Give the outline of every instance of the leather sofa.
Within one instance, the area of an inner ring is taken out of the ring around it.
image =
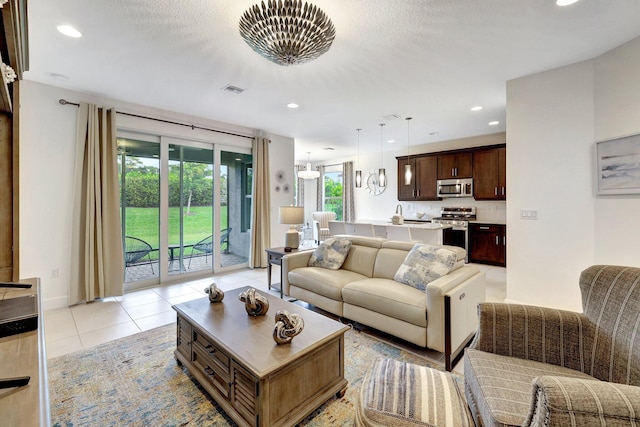
[[[588,268],[581,273],[579,282],[582,300],[583,313],[541,307],[512,304],[482,303],[479,307],[479,331],[470,348],[466,350],[464,370],[465,392],[476,426],[571,426],[640,425],[640,268],[605,265],[596,265]]]
[[[466,251],[462,248],[446,246],[456,253],[457,261],[449,273],[429,283],[425,291],[394,281],[394,275],[415,243],[389,240],[383,238],[355,236],[333,236],[338,237],[348,237],[352,242],[349,252],[340,269],[336,270],[307,266],[313,251],[304,251],[285,255],[282,260],[283,290],[285,294],[308,303],[333,314],[374,328],[414,344],[444,353],[446,370],[450,370],[475,333],[477,326],[476,306],[485,299],[485,275],[476,267],[465,264]]]

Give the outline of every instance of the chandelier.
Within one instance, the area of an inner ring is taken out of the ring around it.
[[[315,6],[299,0],[269,0],[266,6],[264,1],[259,5],[254,5],[243,13],[239,25],[239,31],[243,39],[253,50],[265,58],[279,65],[288,66],[312,61],[328,51],[335,37],[335,29],[331,21],[322,10]]]

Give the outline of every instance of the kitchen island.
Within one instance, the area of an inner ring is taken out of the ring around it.
[[[441,245],[443,241],[443,229],[452,227],[450,225],[433,223],[428,220],[410,219],[412,220],[405,220],[405,224],[393,224],[389,221],[379,220],[357,220],[353,223],[344,223],[346,234],[381,237],[394,240],[409,241],[413,241],[417,243],[424,243],[436,245]]]

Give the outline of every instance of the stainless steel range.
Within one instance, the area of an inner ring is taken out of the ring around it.
[[[447,228],[443,230],[443,244],[456,246],[464,248],[467,252],[466,259],[468,263],[468,225],[470,220],[476,220],[476,207],[441,207],[441,217],[433,218],[431,222],[451,226],[451,228]]]

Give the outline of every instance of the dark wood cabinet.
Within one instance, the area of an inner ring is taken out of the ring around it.
[[[438,200],[436,183],[437,179],[437,156],[418,156],[420,157],[402,158],[398,158],[398,200]],[[410,185],[405,183],[405,168],[407,164],[411,165],[412,171],[412,177]]]
[[[506,146],[491,148],[475,151],[473,157],[474,198],[477,200],[506,200]]]
[[[473,168],[472,159],[473,157],[471,152],[464,152],[462,153],[443,154],[438,156],[438,168],[437,179],[472,178]]]
[[[475,223],[471,223],[469,229],[469,262],[494,265],[506,267],[506,225]]]

